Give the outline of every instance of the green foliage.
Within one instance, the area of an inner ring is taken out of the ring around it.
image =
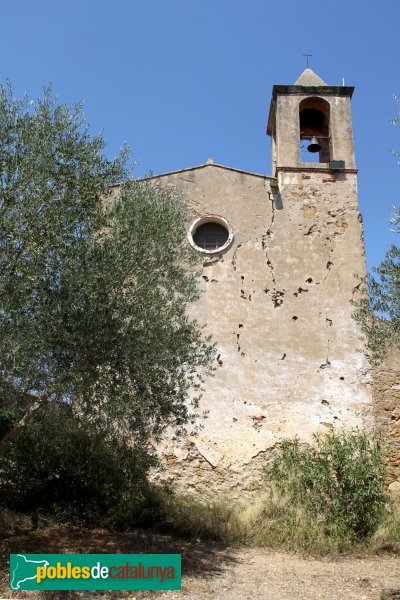
[[[160,490],[155,486],[149,484],[142,490],[136,490],[136,493],[124,499],[119,499],[103,518],[103,522],[106,527],[120,531],[130,531],[135,528],[154,528],[160,525],[165,518],[165,507],[161,501]]]
[[[298,439],[283,441],[276,456],[267,471],[267,476],[272,480],[280,494],[287,496],[294,507],[301,507],[315,519],[320,520],[328,535],[352,535],[356,538],[366,537],[375,531],[383,514],[385,503],[384,487],[385,473],[382,463],[382,449],[379,439],[374,439],[363,433],[334,433],[324,436],[314,436],[314,446],[302,445]]]
[[[197,397],[188,391],[199,389],[204,373],[208,371],[213,350],[196,323],[187,317],[187,305],[197,297],[194,256],[187,243],[185,229],[186,211],[181,197],[152,183],[131,181],[126,148],[113,162],[105,156],[103,136],[90,137],[80,105],[73,107],[58,104],[49,89],[37,103],[13,98],[11,88],[0,87],[0,390],[3,407],[27,411],[32,402],[67,402],[81,414],[85,413],[93,424],[99,422],[120,437],[134,435],[137,443],[151,435],[158,437],[168,424],[180,428],[195,418]]]
[[[97,431],[91,426],[73,416],[70,406],[51,403],[25,429],[0,462],[0,506],[34,515],[52,515],[56,518],[92,525],[108,524],[114,526],[124,526],[123,518],[116,519],[116,514],[126,516],[126,506],[130,506],[130,522],[139,525],[145,524],[148,519],[146,512],[151,493],[147,480],[147,472],[153,462],[143,448],[133,448],[115,440],[110,443],[104,431]]]
[[[65,278],[78,271],[83,258],[88,258],[91,238],[103,221],[99,208],[99,198],[124,175],[124,156],[113,162],[108,161],[102,153],[104,142],[101,136],[91,140],[84,128],[84,118],[80,107],[57,106],[49,89],[35,106],[26,99],[20,100],[13,99],[11,89],[0,87],[0,280],[1,317],[0,330],[1,342],[0,359],[2,382],[14,382],[18,390],[33,390],[37,393],[65,394],[73,383],[61,380],[65,362],[71,361],[62,331],[72,323],[62,323],[62,316],[59,312],[58,335],[55,321],[57,308],[66,296]]]
[[[373,363],[377,363],[384,358],[389,347],[393,345],[400,347],[400,249],[393,244],[386,254],[383,262],[372,270],[378,275],[377,279],[370,275],[366,278],[361,288],[362,295],[360,300],[354,302],[356,309],[354,316],[361,326],[365,337],[366,354]]]
[[[3,410],[0,414],[0,438],[4,436],[11,428],[14,424],[16,420],[16,416],[15,411],[9,410]]]
[[[385,260],[372,270],[377,276],[368,275],[363,281],[360,287],[361,296],[359,300],[353,301],[356,308],[354,316],[361,326],[365,339],[365,353],[372,363],[379,363],[385,356],[388,350],[392,346],[400,347],[400,249],[393,244],[385,255]],[[394,207],[393,215],[389,222],[393,223],[393,232],[400,233],[400,211]],[[390,122],[395,126],[400,126],[400,110],[398,116]],[[393,152],[395,157],[400,165],[400,152]],[[399,99],[395,98],[397,102],[400,109]]]
[[[86,279],[90,304],[85,310],[85,315],[91,315],[91,321],[102,325],[97,328],[98,336],[85,354],[83,395],[90,401],[93,395],[101,399],[101,406],[115,419],[124,419],[127,430],[143,437],[160,435],[168,423],[180,428],[189,421],[193,424],[195,415],[189,408],[189,390],[199,391],[204,373],[208,372],[214,350],[207,339],[203,338],[201,328],[187,317],[187,306],[198,297],[195,262],[196,258],[187,242],[185,226],[186,211],[183,199],[151,182],[131,182],[123,186],[118,197],[110,206],[108,213],[109,229],[99,235],[95,248],[95,257],[89,264],[90,274]],[[191,396],[191,408],[196,409],[199,396]]]

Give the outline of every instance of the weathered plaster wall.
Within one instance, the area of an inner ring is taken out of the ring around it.
[[[253,490],[260,485],[260,471],[265,454],[283,437],[298,435],[309,441],[313,432],[337,428],[372,427],[372,397],[367,363],[360,351],[359,330],[353,319],[351,300],[358,284],[356,277],[365,273],[365,265],[362,225],[357,206],[356,174],[350,173],[335,174],[319,169],[300,172],[279,172],[279,187],[271,187],[276,181],[266,178],[211,165],[158,178],[162,184],[175,187],[185,194],[193,218],[210,212],[226,217],[234,231],[234,243],[223,256],[205,258],[203,273],[200,283],[203,293],[192,313],[211,333],[218,346],[215,375],[207,380],[201,408],[210,412],[199,435],[180,444],[166,441],[162,450],[166,470],[160,477],[185,491],[189,488],[202,492]]]

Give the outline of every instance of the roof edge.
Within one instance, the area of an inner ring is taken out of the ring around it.
[[[272,176],[251,172],[242,169],[238,169],[233,167],[229,167],[218,163],[204,163],[206,164],[198,165],[193,167],[176,170],[174,171],[166,172],[156,175],[152,175],[139,178],[138,180],[147,180],[154,179],[171,175],[202,169],[208,167],[214,167],[221,168],[226,170],[240,173],[265,179],[269,179],[273,180],[276,179]]]
[[[273,90],[272,94],[274,99],[279,94],[309,95],[314,94],[329,96],[347,96],[352,97],[354,90],[354,86],[339,86],[321,85],[317,86],[291,85],[283,85],[279,84],[273,86]]]

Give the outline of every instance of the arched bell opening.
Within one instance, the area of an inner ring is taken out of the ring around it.
[[[299,109],[300,131],[300,158],[301,162],[315,162],[326,163],[330,161],[330,130],[329,126],[330,118],[330,106],[328,102],[321,98],[306,98],[300,102]]]

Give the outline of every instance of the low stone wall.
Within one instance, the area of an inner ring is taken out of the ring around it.
[[[383,433],[387,450],[386,463],[390,479],[393,488],[393,483],[397,481],[396,487],[400,487],[400,349],[394,348],[383,362],[373,370],[374,406],[376,428]]]

